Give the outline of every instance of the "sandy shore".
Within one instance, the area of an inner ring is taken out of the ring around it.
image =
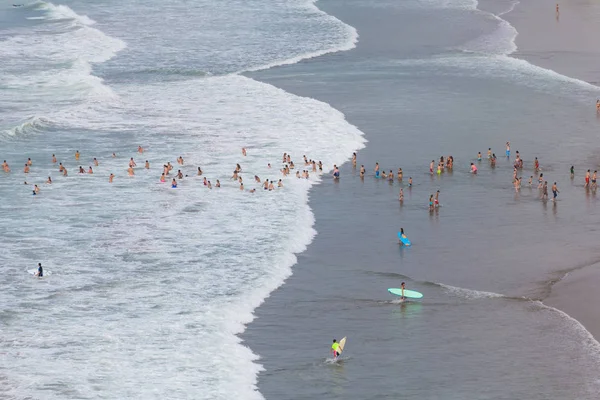
[[[600,36],[600,3],[595,3],[585,0],[576,0],[559,3],[559,15],[556,14],[555,3],[538,0],[520,2],[513,11],[502,16],[518,30],[516,41],[518,49],[512,56],[527,60],[533,64],[600,86],[600,47],[598,43]],[[560,309],[579,321],[592,333],[596,339],[600,340],[600,309],[596,306],[600,301],[600,293],[597,289],[600,284],[600,264],[592,264],[569,273],[552,287],[548,297],[543,300],[545,304]],[[590,103],[590,111],[596,106]]]
[[[594,84],[600,84],[600,48],[597,41],[600,36],[600,3],[595,3],[585,0],[576,0],[559,3],[559,15],[556,14],[556,3],[539,0],[530,0],[519,3],[513,11],[502,16],[515,27],[518,32],[516,43],[518,50],[511,55],[518,58],[524,59],[536,65]]]

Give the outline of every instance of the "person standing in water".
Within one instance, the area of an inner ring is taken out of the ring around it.
[[[553,197],[552,201],[556,201],[557,196],[559,192],[558,187],[557,189],[557,184],[555,181],[554,184],[552,186]]]
[[[471,173],[473,174],[477,174],[477,167],[473,164],[475,163],[471,163]]]
[[[429,211],[433,211],[434,209],[434,204],[433,195],[430,195],[429,202]]]
[[[400,187],[399,197],[399,201],[402,203],[404,199],[403,189],[401,188]]]
[[[334,165],[333,176],[335,180],[339,179],[340,175],[339,169],[338,169],[337,165]]]
[[[509,158],[510,158],[510,143],[508,140],[506,143],[506,157]]]
[[[356,167],[357,163],[357,156],[355,152],[354,152],[352,156],[352,163],[353,167]]]
[[[41,263],[38,263],[38,267],[37,271],[34,275],[38,277],[43,277],[43,268]]]
[[[547,181],[544,181],[543,187],[542,190],[542,198],[543,200],[547,200],[548,198],[548,188]]]
[[[400,231],[400,236],[403,238],[407,239],[407,238],[404,232],[403,228],[401,228]],[[399,244],[403,244],[401,240],[399,238]]]
[[[334,360],[335,360],[339,357],[340,353],[338,350],[339,350],[339,344],[336,339],[333,339],[333,343],[331,347],[331,351],[333,355]]]
[[[570,171],[570,178],[573,179],[574,179],[575,172],[574,171],[574,166],[571,166]]]
[[[585,183],[584,188],[589,188],[590,180],[590,170],[588,169],[585,176]]]
[[[380,168],[378,162],[376,162],[374,170],[375,172],[375,177],[378,178],[379,178],[379,174],[380,174],[379,170]]]

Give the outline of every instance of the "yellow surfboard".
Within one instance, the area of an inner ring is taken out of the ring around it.
[[[346,341],[346,337],[343,337],[339,342],[338,353],[341,354],[343,352]]]

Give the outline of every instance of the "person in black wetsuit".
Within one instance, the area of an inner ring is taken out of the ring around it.
[[[36,276],[41,277],[43,277],[43,268],[41,264],[42,263],[38,263],[38,269],[36,275]]]

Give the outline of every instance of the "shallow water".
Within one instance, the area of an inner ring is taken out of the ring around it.
[[[321,7],[357,29],[361,37],[357,49],[251,75],[296,94],[318,98],[344,112],[349,121],[366,133],[367,147],[358,153],[358,164],[367,167],[368,175],[363,182],[349,165],[343,168],[340,183],[317,186],[311,198],[318,234],[294,270],[294,275],[256,311],[257,318],[242,337],[261,355],[266,371],[260,375],[259,387],[266,398],[457,398],[507,399],[520,398],[597,398],[598,344],[576,320],[540,302],[566,272],[594,264],[600,257],[594,238],[599,217],[595,193],[583,190],[584,170],[598,168],[593,145],[599,122],[591,106],[600,92],[596,87],[506,56],[514,46],[514,31],[497,18],[464,4],[385,3],[341,2],[330,0]],[[550,185],[556,180],[560,191],[557,203],[540,201],[538,189],[526,186],[536,156]],[[423,301],[398,304],[386,289],[402,283],[425,294]],[[455,161],[454,171],[438,177],[427,173],[430,160],[453,154]],[[332,338],[348,337],[343,361],[335,366],[326,362]],[[517,149],[525,160],[521,193],[516,193],[511,183],[512,163]],[[372,170],[376,161],[384,171],[404,169],[404,184],[374,179]],[[489,146],[498,157],[497,167],[476,160],[478,150],[485,156]],[[442,207],[430,214],[427,209],[428,196],[439,189]],[[411,249],[398,248],[396,233],[402,226],[413,244]],[[511,140],[513,159],[503,158],[505,141]],[[479,165],[477,177],[468,173],[471,161]],[[495,5],[499,15],[515,4]],[[400,187],[404,187],[404,204],[397,201]],[[575,165],[576,177],[570,181],[569,166]],[[412,189],[405,182],[410,175],[415,180]]]

